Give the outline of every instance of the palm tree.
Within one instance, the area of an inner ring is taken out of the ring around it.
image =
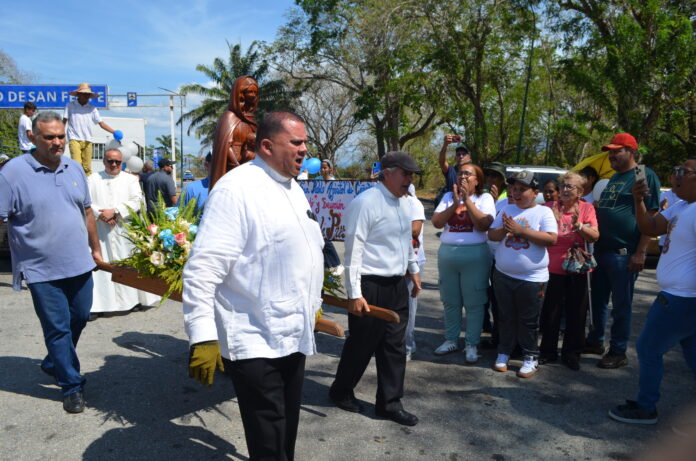
[[[163,155],[163,158],[171,158],[171,135],[161,135],[154,140],[160,145],[158,147],[161,151]]]
[[[290,109],[293,101],[299,96],[299,91],[292,91],[286,86],[285,82],[279,79],[271,79],[268,75],[270,69],[268,61],[262,56],[259,43],[254,41],[243,55],[240,43],[233,46],[228,43],[230,53],[226,62],[221,58],[215,58],[211,66],[197,65],[196,69],[215,83],[211,88],[197,83],[186,85],[180,88],[179,92],[184,95],[193,93],[205,96],[200,106],[182,115],[177,124],[188,121],[190,125],[186,133],[190,135],[193,129],[196,137],[202,140],[203,145],[212,146],[214,132],[218,120],[227,107],[234,82],[237,77],[245,75],[251,75],[256,79],[259,85],[259,102],[256,112],[256,117],[259,121],[265,113],[277,109]]]

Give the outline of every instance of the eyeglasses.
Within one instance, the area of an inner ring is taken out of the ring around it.
[[[677,167],[676,167],[672,170],[672,174],[678,178],[681,178],[687,175],[693,174],[696,173],[696,170],[690,169],[681,166]]]
[[[559,185],[560,190],[561,189],[572,190],[577,188],[578,187],[572,184],[563,183]]]
[[[66,135],[65,134],[57,135],[43,135],[43,134],[41,135],[45,140],[50,141],[55,140],[53,139],[57,138],[61,140],[64,139]]]
[[[122,161],[120,160],[106,160],[106,163],[108,163],[112,165],[121,165],[122,163]]]

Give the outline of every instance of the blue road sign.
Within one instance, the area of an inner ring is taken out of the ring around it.
[[[136,107],[137,105],[137,93],[135,92],[128,92],[127,95],[127,106],[130,107]]]
[[[25,102],[33,102],[40,109],[61,109],[65,107],[67,103],[76,98],[68,94],[78,88],[78,85],[10,85],[0,84],[0,109],[22,109]],[[90,85],[93,92],[99,95],[99,97],[91,99],[90,103],[97,108],[104,109],[108,108],[108,85]]]

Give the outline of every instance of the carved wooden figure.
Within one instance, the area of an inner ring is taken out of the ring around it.
[[[254,158],[254,143],[257,126],[254,115],[258,102],[258,83],[252,76],[242,76],[235,80],[230,98],[228,109],[220,118],[217,124],[214,137],[210,174],[209,191],[213,188],[214,184],[226,173],[233,168]]]

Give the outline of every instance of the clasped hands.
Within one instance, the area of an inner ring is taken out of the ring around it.
[[[212,386],[214,376],[216,369],[224,372],[224,368],[221,355],[218,340],[206,341],[192,345],[190,349],[189,364],[189,376],[195,379],[205,386]]]
[[[503,226],[508,234],[510,234],[516,237],[521,235],[524,231],[524,227],[513,218],[505,213],[503,213],[502,222],[503,220]]]
[[[114,209],[99,209],[99,215],[98,219],[113,227],[117,224],[118,220],[118,212]]]

